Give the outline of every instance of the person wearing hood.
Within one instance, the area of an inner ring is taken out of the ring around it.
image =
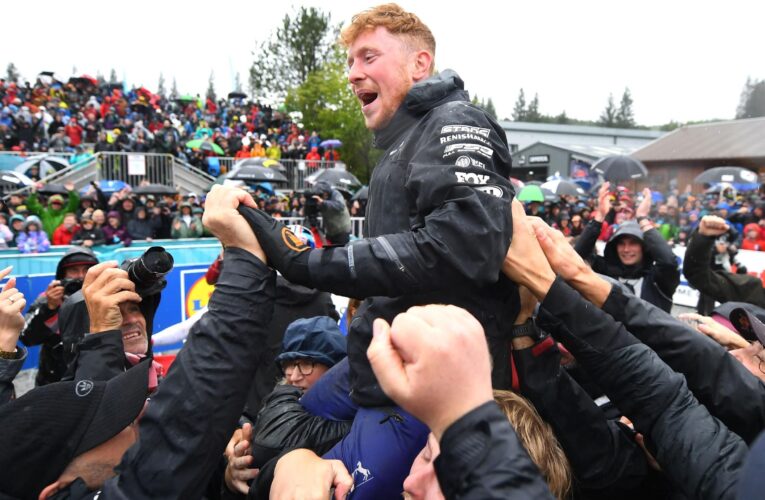
[[[74,188],[74,184],[70,182],[64,185],[68,192],[68,199],[65,204],[63,196],[56,194],[49,198],[47,207],[43,207],[39,202],[37,190],[33,190],[27,201],[27,207],[30,213],[38,216],[42,223],[42,228],[51,239],[57,227],[61,225],[66,214],[73,213],[78,209],[80,200],[79,195]]]
[[[174,219],[172,223],[171,238],[175,239],[186,238],[199,238],[203,236],[204,229],[201,219],[192,213],[192,206],[187,202],[180,204],[180,212]]]
[[[14,239],[14,235],[8,225],[7,213],[0,212],[0,249],[8,248],[13,240]]]
[[[48,251],[50,247],[50,242],[47,235],[42,229],[42,225],[40,220],[37,216],[31,215],[26,218],[23,231],[18,234],[16,240],[19,252],[24,253],[40,253]]]
[[[8,247],[17,247],[17,239],[19,235],[23,232],[25,219],[23,215],[17,213],[10,217],[9,222],[10,229],[12,234],[12,239],[8,243]]]
[[[141,240],[152,241],[154,234],[154,226],[148,216],[146,207],[138,206],[135,210],[134,217],[128,220],[127,227],[128,232],[134,240]]]
[[[763,238],[763,231],[759,224],[755,223],[748,223],[744,228],[744,234],[741,245],[741,250],[765,251],[765,238]]]
[[[102,228],[105,238],[107,244],[117,244],[121,243],[127,247],[132,243],[132,237],[123,223],[120,213],[118,211],[112,210],[107,215],[107,223]]]
[[[58,317],[61,306],[65,299],[76,292],[82,286],[82,282],[88,269],[99,262],[91,249],[80,247],[71,247],[65,254],[59,262],[56,269],[55,279],[51,281],[45,291],[32,303],[25,317],[25,325],[21,333],[20,339],[25,346],[42,345],[39,358],[39,367],[35,382],[37,386],[59,381],[64,373],[66,366],[64,359]]]
[[[578,254],[589,261],[596,272],[615,278],[627,286],[634,294],[667,312],[671,311],[673,294],[679,283],[680,273],[676,258],[671,248],[647,217],[650,211],[651,199],[650,191],[646,187],[643,200],[636,210],[637,221],[629,220],[621,224],[608,240],[602,257],[593,254],[596,241],[601,231],[604,217],[612,210],[608,191],[609,183],[605,182],[599,192],[599,209],[594,219],[589,223],[576,243],[575,248]]]

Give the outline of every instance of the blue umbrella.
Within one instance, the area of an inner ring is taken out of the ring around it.
[[[342,147],[342,143],[340,140],[336,139],[328,139],[321,142],[320,146],[324,148],[337,148]]]
[[[255,187],[260,189],[272,195],[274,194],[274,190],[273,185],[269,182],[263,182],[255,184]]]
[[[652,189],[651,194],[653,203],[660,203],[665,201],[665,198],[663,194],[659,191],[653,191]]]
[[[117,180],[102,180],[97,182],[101,190],[106,194],[110,194],[119,191],[124,188],[130,186],[123,181]],[[85,194],[90,190],[91,186],[87,185],[80,190],[80,194]]]

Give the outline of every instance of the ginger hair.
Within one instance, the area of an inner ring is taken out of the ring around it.
[[[340,42],[348,48],[362,33],[382,26],[390,33],[405,38],[408,46],[414,50],[428,50],[435,60],[436,43],[435,39],[429,28],[414,14],[406,11],[395,3],[387,3],[363,11],[353,17],[351,23],[343,29],[340,35]]]
[[[494,399],[502,411],[507,417],[531,459],[538,468],[545,479],[550,490],[557,499],[567,499],[571,488],[572,478],[569,462],[551,428],[541,417],[531,403],[521,396],[510,391],[494,390]]]

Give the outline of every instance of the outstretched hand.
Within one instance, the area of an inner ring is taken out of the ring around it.
[[[249,490],[249,484],[246,482],[253,479],[259,474],[259,469],[251,468],[253,458],[251,454],[252,450],[251,446],[253,430],[251,423],[245,423],[241,429],[237,429],[226,447],[225,453],[228,463],[224,475],[224,479],[229,490],[233,492],[238,492],[246,495]]]
[[[707,215],[702,218],[699,225],[699,234],[707,236],[719,236],[727,232],[729,228],[727,221],[719,216]]]
[[[598,191],[598,209],[595,215],[595,219],[600,222],[604,222],[603,221],[612,208],[609,189],[610,187],[610,183],[606,181],[601,186]]]
[[[206,199],[203,217],[203,224],[215,236],[220,240],[224,247],[237,247],[248,251],[264,262],[266,262],[266,256],[257,238],[248,224],[238,211],[240,205],[256,208],[257,205],[251,196],[244,190],[228,186],[214,185]]]
[[[649,216],[652,204],[652,196],[650,188],[644,188],[642,192],[643,198],[640,203],[636,210],[635,214],[636,218]]]
[[[453,306],[429,305],[410,308],[407,312],[399,314],[390,326],[384,319],[376,319],[373,326],[374,335],[367,352],[370,363],[379,382],[386,394],[405,409],[424,422],[439,439],[450,425],[473,409],[492,399],[490,358],[482,326],[473,316],[463,309]]]
[[[538,242],[531,223],[531,218],[526,215],[520,202],[515,199],[512,203],[513,237],[512,241],[504,260],[502,267],[503,273],[515,282],[526,287],[539,299],[543,299],[555,279],[555,274],[551,268]]]
[[[17,342],[24,324],[24,318],[21,313],[26,305],[26,301],[24,295],[15,288],[16,282],[15,277],[12,277],[4,284],[0,293],[0,350],[7,352],[13,352],[16,347]],[[0,271],[0,280],[4,279],[12,270],[12,265]]]

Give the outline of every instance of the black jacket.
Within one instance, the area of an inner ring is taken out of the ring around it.
[[[153,395],[146,411],[140,422],[139,439],[124,455],[116,477],[107,481],[100,493],[82,493],[82,483],[73,485],[67,498],[98,498],[102,500],[137,498],[200,498],[235,427],[244,405],[248,386],[254,374],[255,363],[267,334],[265,328],[271,318],[274,293],[274,273],[248,252],[237,248],[228,248],[225,255],[225,266],[208,305],[208,311],[192,328],[186,343],[179,353],[160,390]]]
[[[675,371],[684,375],[690,390],[709,411],[746,442],[751,443],[765,427],[765,384],[752,374],[722,346],[661,310],[625,292],[618,286],[614,286],[602,309],[625,326],[632,334],[658,354],[661,359]]]
[[[722,303],[730,301],[747,302],[765,308],[765,289],[760,278],[743,274],[735,274],[721,270],[713,270],[709,264],[712,258],[715,237],[701,235],[697,231],[692,234],[686,250],[683,265],[683,273],[690,285],[705,294]]]
[[[500,499],[536,499],[553,498],[539,471],[529,457],[506,417],[493,401],[479,406],[456,421],[444,432],[440,442],[441,453],[433,462],[442,492],[447,499],[473,499],[477,500]]]
[[[603,257],[593,254],[596,241],[601,231],[602,223],[593,219],[585,228],[575,245],[576,251],[585,259],[589,259],[593,269],[597,272],[616,279],[633,278],[643,278],[641,290],[635,290],[636,295],[668,312],[671,311],[673,295],[679,283],[680,273],[675,255],[670,247],[657,230],[653,229],[642,232],[635,223],[629,222],[622,225],[609,240],[605,248]],[[616,252],[616,240],[626,233],[642,242],[643,250],[642,266],[636,269],[623,265]]]
[[[250,420],[255,420],[263,399],[271,393],[282,374],[275,361],[276,356],[282,351],[282,343],[285,331],[288,325],[298,319],[319,316],[329,316],[335,319],[339,319],[339,315],[335,309],[330,294],[290,283],[281,276],[277,276],[276,285],[276,293],[272,318],[267,328],[268,334],[262,353],[256,364],[256,372],[250,388],[244,413]]]
[[[558,277],[540,305],[539,324],[563,343],[606,393],[613,403],[634,423],[637,430],[643,433],[657,460],[672,483],[689,498],[732,498],[735,494],[736,482],[747,452],[746,444],[696,400],[686,384],[685,378],[663,363],[653,351],[630,334],[623,325],[585,300]]]
[[[602,411],[588,395],[560,364],[560,353],[553,339],[548,336],[528,349],[513,349],[512,354],[520,383],[521,394],[530,400],[543,419],[551,425],[568,459],[575,477],[577,488],[594,495],[625,498],[626,493],[639,488],[648,473],[648,466],[644,453],[624,427],[616,421],[607,419]]]
[[[518,311],[517,287],[501,274],[501,266],[513,233],[509,206],[515,192],[508,180],[511,160],[504,130],[480,108],[470,104],[461,79],[451,69],[413,86],[388,126],[375,134],[376,146],[386,149],[371,178],[365,233],[370,236],[346,246],[313,250],[309,258],[310,286],[349,297],[366,298],[351,325],[348,346],[354,400],[365,407],[391,404],[378,385],[365,354],[372,336],[372,319],[380,317],[389,321],[411,306],[434,303],[455,304],[468,310],[483,324],[494,359],[493,383],[496,388],[509,387],[507,340],[503,337],[501,325],[512,323]]]
[[[66,370],[66,363],[59,322],[59,314],[61,307],[51,311],[47,304],[47,297],[44,292],[32,303],[25,316],[25,325],[20,335],[21,342],[27,346],[42,345],[39,356],[39,367],[36,379],[36,385],[43,385],[61,380]],[[73,247],[67,250],[57,266],[55,279],[60,280],[64,278],[65,274],[64,264],[68,259],[80,257],[92,259],[94,263],[98,261],[92,250],[82,247]],[[65,295],[64,300],[69,297]]]
[[[93,245],[103,245],[105,242],[105,236],[103,232],[100,228],[94,226],[91,230],[87,230],[82,228],[73,236],[72,243],[74,245],[81,245],[85,240],[89,240],[93,241]]]

